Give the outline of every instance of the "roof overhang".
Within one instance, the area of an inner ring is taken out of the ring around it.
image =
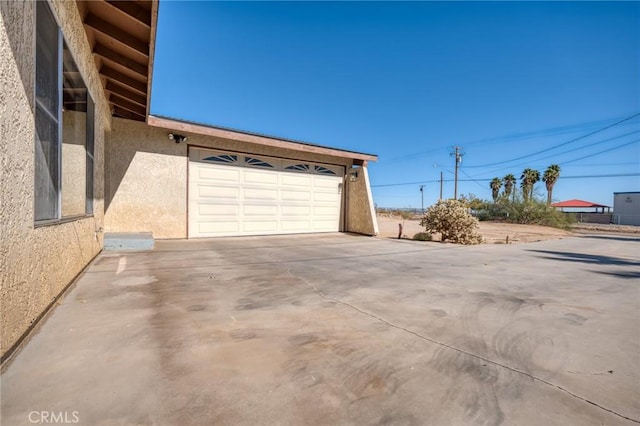
[[[194,134],[215,137],[280,148],[304,152],[352,159],[357,164],[366,164],[367,161],[377,161],[378,157],[376,155],[344,150],[298,141],[225,128],[207,125],[158,116],[149,115],[147,119],[147,123],[152,126],[177,131]]]
[[[158,8],[158,0],[119,1],[113,0],[76,0],[77,5],[94,58],[113,116],[144,122],[149,113],[152,71]]]

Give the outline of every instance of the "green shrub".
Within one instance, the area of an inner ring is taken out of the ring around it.
[[[421,233],[417,233],[413,236],[413,240],[420,241],[432,241],[432,236],[430,233],[424,232],[419,232]]]
[[[432,233],[437,232],[442,234],[441,240],[467,245],[472,244],[478,244],[482,242],[482,237],[477,233],[478,222],[468,211],[463,202],[452,200],[440,200],[426,211],[424,218],[420,222],[421,226],[424,226],[427,233]]]

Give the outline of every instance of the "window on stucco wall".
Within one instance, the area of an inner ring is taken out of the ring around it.
[[[53,221],[64,218],[75,217],[93,213],[93,168],[94,130],[94,105],[76,63],[46,2],[37,2],[36,11],[36,105],[35,190],[34,217],[36,222]]]

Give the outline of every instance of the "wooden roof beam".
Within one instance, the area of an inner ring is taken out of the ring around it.
[[[116,1],[111,0],[107,0],[106,3],[113,7],[130,16],[139,22],[150,28],[151,26],[151,15],[150,11],[143,8],[133,2],[129,1],[124,1],[120,0]]]
[[[103,66],[99,72],[103,75],[111,80],[117,84],[123,85],[143,95],[146,95],[147,84],[139,81],[113,69],[106,66]]]
[[[143,116],[144,116],[146,112],[146,108],[130,101],[116,94],[112,93],[110,98],[110,102],[118,106],[131,112],[134,112]]]
[[[109,23],[94,15],[90,14],[85,18],[84,24],[108,37],[117,41],[122,44],[139,52],[148,57],[149,55],[149,45],[146,43],[133,36],[129,33]]]
[[[145,121],[145,116],[121,108],[114,104],[113,113],[115,115],[125,118],[138,121]]]
[[[146,79],[148,74],[148,67],[138,63],[129,58],[114,51],[98,43],[94,46],[94,53],[101,57],[112,61],[142,76]]]
[[[111,81],[107,81],[105,88],[105,90],[111,93],[119,95],[143,107],[146,107],[146,100],[145,96],[139,94],[128,90],[122,86],[112,83]]]

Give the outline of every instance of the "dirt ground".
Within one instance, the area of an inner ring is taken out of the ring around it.
[[[479,231],[485,242],[489,244],[495,244],[506,243],[508,238],[508,243],[525,243],[555,239],[559,239],[573,235],[573,233],[559,229],[535,225],[527,225],[503,223],[485,222],[479,222]],[[378,215],[379,236],[385,238],[397,238],[399,229],[398,225],[403,222],[403,237],[412,238],[417,232],[424,232],[424,228],[419,225],[419,219],[404,220],[399,217],[391,217]],[[434,234],[434,241],[440,241],[440,234]]]

